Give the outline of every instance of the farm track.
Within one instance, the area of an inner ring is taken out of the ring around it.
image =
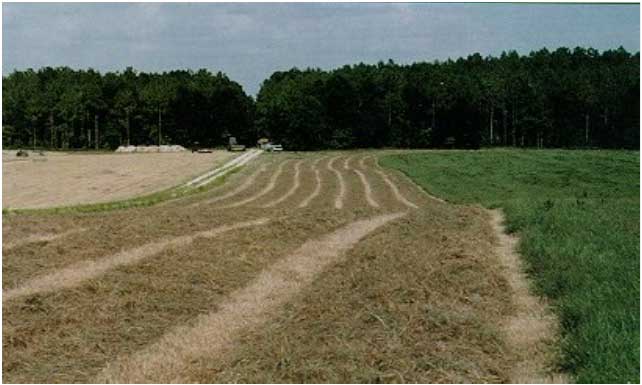
[[[301,377],[272,373],[272,369],[242,368],[247,357],[276,357],[270,345],[283,343],[290,349],[300,349],[296,339],[279,342],[261,334],[283,324],[303,341],[314,341],[314,324],[299,328],[282,317],[297,309],[309,309],[308,299],[324,310],[313,317],[347,335],[360,335],[351,329],[352,315],[343,315],[340,321],[324,320],[342,309],[368,307],[375,315],[375,324],[390,327],[389,320],[370,308],[384,305],[380,291],[355,290],[349,286],[381,282],[381,291],[396,287],[401,293],[422,296],[424,302],[438,306],[454,306],[458,312],[474,312],[480,333],[469,336],[471,348],[455,349],[463,362],[481,362],[475,369],[446,365],[435,372],[417,369],[402,381],[503,381],[504,366],[483,361],[502,356],[501,341],[491,338],[495,316],[506,312],[509,293],[492,291],[503,282],[494,269],[481,269],[472,256],[480,250],[488,252],[490,245],[479,246],[482,220],[477,212],[436,203],[396,173],[381,170],[371,152],[334,152],[311,156],[306,154],[266,154],[244,167],[221,187],[158,207],[141,208],[90,215],[16,216],[4,220],[6,243],[31,231],[62,235],[41,242],[25,243],[5,250],[3,261],[3,374],[6,382],[174,381],[201,382],[268,379],[272,382],[358,381],[358,377]],[[449,342],[462,326],[453,320],[453,329],[426,332],[412,337],[434,345],[435,334]],[[481,289],[495,293],[478,304],[469,304],[466,299]],[[437,364],[451,360],[451,350],[430,351]],[[422,309],[402,310],[397,309],[409,320],[421,318]],[[269,225],[230,229],[234,224],[255,223],[269,217]],[[359,347],[352,355],[356,366],[367,366]],[[86,231],[66,235],[63,229],[71,223]],[[381,340],[384,335],[347,338],[351,341]],[[367,275],[365,270],[381,268],[389,276]],[[439,377],[439,370],[451,370],[461,377]],[[454,282],[446,282],[448,268],[455,272]],[[348,306],[342,302],[356,295],[364,295]],[[425,345],[403,342],[408,346],[426,350]],[[308,315],[289,316],[307,323]],[[409,281],[409,275],[421,273],[425,275]],[[382,225],[375,235],[365,235]],[[355,331],[367,326],[360,321]],[[364,382],[380,381],[367,376]],[[321,347],[332,342],[316,341]],[[455,283],[460,290],[448,290]],[[324,292],[330,299],[325,307]],[[214,230],[226,229],[224,236]],[[386,262],[377,258],[383,252]]]

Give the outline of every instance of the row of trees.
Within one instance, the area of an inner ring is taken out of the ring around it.
[[[277,72],[264,82],[257,99],[257,127],[280,140],[288,147],[311,149],[333,147],[434,147],[451,146],[475,148],[484,145],[547,147],[620,147],[639,148],[639,53],[631,55],[622,48],[601,53],[595,50],[578,48],[572,50],[561,48],[553,52],[543,49],[522,57],[515,52],[504,53],[499,57],[483,57],[478,54],[452,61],[398,65],[391,61],[374,65],[361,64],[343,67],[329,72],[314,69]]]
[[[247,141],[254,140],[253,124],[254,101],[243,92],[241,85],[230,80],[220,72],[215,75],[205,70],[193,71],[173,71],[160,74],[138,73],[130,68],[121,73],[109,73],[102,75],[93,70],[75,71],[65,67],[59,68],[47,68],[37,70],[16,71],[3,79],[3,141],[5,146],[26,146],[54,148],[114,148],[120,145],[137,144],[175,144],[192,145],[195,141],[206,146],[219,145],[227,135],[235,135]]]
[[[561,48],[551,52],[544,49],[523,56],[511,51],[496,57],[483,57],[478,54],[452,61],[398,65],[391,61],[374,65],[359,64],[328,71],[313,69],[276,72],[264,82],[255,101],[244,93],[241,87],[221,73],[214,75],[207,71],[175,71],[158,74],[139,73],[129,68],[121,73],[100,74],[92,70],[76,71],[66,68],[17,71],[3,78],[3,138],[5,146],[37,146],[55,148],[112,148],[122,144],[174,144],[216,146],[224,143],[229,135],[236,136],[241,143],[252,144],[261,135],[283,143],[287,149],[303,149],[370,147],[477,147],[484,145],[543,147],[614,147],[639,148],[639,53],[632,55],[622,48],[601,52],[580,48],[572,50]]]

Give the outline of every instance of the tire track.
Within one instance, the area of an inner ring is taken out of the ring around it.
[[[276,187],[276,182],[280,175],[282,174],[284,165],[290,161],[286,159],[280,163],[277,169],[273,175],[272,175],[268,184],[265,188],[258,193],[254,195],[243,200],[226,205],[219,207],[222,208],[232,208],[242,206],[246,204],[254,201],[265,195],[271,191]]]
[[[260,174],[266,171],[267,165],[263,164],[259,169],[254,172],[239,186],[235,189],[225,194],[209,199],[192,204],[191,206],[195,206],[205,204],[209,204],[217,202],[234,196],[244,191],[250,187],[255,183],[255,178]]]
[[[233,169],[244,165],[260,155],[264,151],[262,150],[253,149],[246,153],[235,158],[221,166],[186,183],[183,187],[190,187],[197,188],[206,185],[215,179],[228,173]]]
[[[185,376],[191,362],[203,356],[214,357],[233,347],[236,334],[251,327],[259,325],[267,321],[271,312],[288,301],[325,269],[343,258],[346,252],[359,242],[362,238],[384,225],[405,215],[405,213],[394,213],[356,221],[318,239],[305,242],[300,248],[265,270],[245,287],[233,292],[229,296],[215,311],[199,317],[191,326],[180,326],[169,332],[156,343],[129,356],[123,356],[105,367],[96,380],[101,383],[152,383],[185,382]]]
[[[120,266],[133,264],[141,260],[155,255],[172,246],[186,246],[190,244],[197,238],[211,238],[232,230],[268,223],[268,217],[255,220],[220,226],[210,230],[200,232],[190,235],[176,237],[168,240],[151,242],[136,248],[120,252],[98,260],[83,261],[47,274],[29,280],[17,288],[5,290],[2,297],[3,303],[13,299],[34,294],[51,292],[80,285],[87,280],[98,277],[110,270]]]
[[[397,201],[401,203],[410,208],[418,208],[418,206],[414,203],[405,198],[400,192],[398,188],[390,178],[381,170],[379,165],[377,159],[375,159],[375,166],[376,166],[373,170],[378,174],[379,174],[384,181],[390,188]]]
[[[346,193],[346,188],[345,181],[342,175],[339,170],[335,169],[333,166],[333,162],[341,156],[336,156],[329,161],[327,165],[328,170],[334,172],[337,177],[339,184],[339,190],[337,195],[335,199],[335,209],[343,209],[343,203]]]
[[[279,198],[266,204],[261,207],[263,208],[268,208],[273,207],[280,203],[284,201],[295,193],[300,186],[300,166],[303,161],[304,160],[300,160],[295,163],[295,168],[294,181],[293,185],[288,192]]]
[[[298,208],[303,208],[308,206],[310,202],[318,196],[321,190],[322,183],[322,179],[320,175],[320,172],[317,167],[318,164],[321,160],[327,158],[325,157],[321,158],[317,158],[312,164],[311,168],[315,174],[315,179],[316,183],[314,191],[303,201],[299,204]]]

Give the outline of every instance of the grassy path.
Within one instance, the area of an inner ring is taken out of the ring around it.
[[[559,314],[563,337],[561,367],[573,374],[577,382],[638,382],[640,373],[639,317],[640,279],[639,220],[639,152],[623,151],[550,151],[496,150],[492,151],[443,151],[394,155],[381,160],[383,165],[401,170],[431,194],[458,203],[480,203],[491,208],[501,207],[506,213],[509,231],[520,233],[519,250],[526,260],[527,272],[534,278],[538,292],[549,298]]]

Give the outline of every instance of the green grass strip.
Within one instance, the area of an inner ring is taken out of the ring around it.
[[[640,159],[638,151],[500,150],[445,151],[392,155],[382,158],[381,165],[401,170],[431,194],[455,203],[473,204],[478,203],[490,208],[502,208],[507,217],[509,231],[518,232],[521,238],[519,249],[526,261],[527,271],[534,279],[536,291],[550,299],[559,316],[562,332],[561,347],[562,351],[561,368],[572,374],[578,383],[637,383],[640,379],[640,173]]]

